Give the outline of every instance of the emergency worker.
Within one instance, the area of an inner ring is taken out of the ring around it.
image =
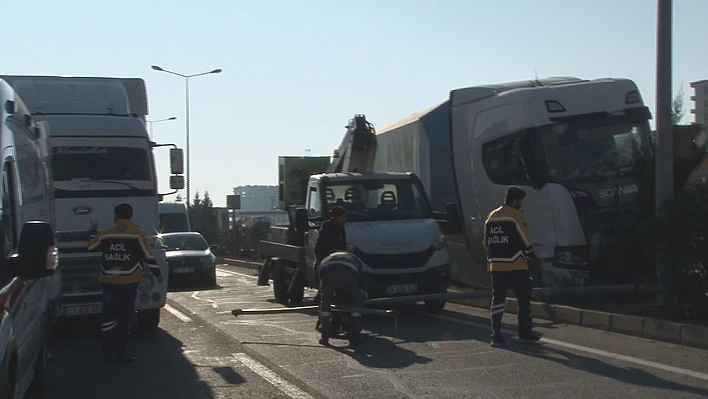
[[[330,219],[323,222],[316,241],[314,250],[316,259],[314,265],[313,264],[316,280],[319,281],[318,272],[318,266],[325,257],[337,251],[346,251],[346,234],[344,226],[347,218],[346,209],[341,206],[333,206],[329,211]],[[319,291],[313,300],[318,303],[321,296]]]
[[[115,362],[115,364],[127,364],[138,360],[127,353],[127,345],[131,318],[133,313],[138,284],[143,278],[143,272],[151,271],[161,284],[163,278],[143,230],[131,221],[133,210],[131,204],[121,203],[114,208],[114,225],[97,233],[97,221],[91,221],[91,235],[88,241],[89,250],[102,250],[102,258],[99,280],[102,284],[103,296],[103,313],[101,326],[103,345],[103,358],[105,362]]]
[[[353,254],[343,251],[337,251],[324,258],[318,266],[320,278],[320,285],[321,299],[319,311],[319,317],[321,337],[319,344],[328,346],[331,333],[331,320],[332,316],[331,305],[334,298],[337,305],[352,307],[361,307],[364,296],[363,289],[366,285],[366,277],[360,260]],[[347,337],[350,345],[355,345],[360,341],[361,321],[362,314],[358,312],[351,312],[347,333]]]
[[[540,341],[540,336],[532,331],[532,317],[530,303],[532,288],[527,258],[534,257],[532,242],[525,216],[521,209],[526,192],[517,187],[511,186],[506,191],[504,205],[492,211],[486,218],[483,243],[487,251],[487,262],[492,281],[492,296],[491,313],[492,335],[491,346],[496,347],[507,344],[501,332],[501,325],[507,291],[512,288],[518,302],[518,323],[519,341],[525,343],[532,343]]]

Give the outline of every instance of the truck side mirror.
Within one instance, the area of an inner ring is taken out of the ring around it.
[[[170,169],[172,175],[180,175],[184,173],[184,168],[183,166],[184,162],[183,157],[183,153],[182,149],[178,148],[171,148],[170,151]]]
[[[307,232],[308,228],[308,216],[307,209],[303,208],[297,208],[295,215],[295,231],[298,233],[303,233]]]
[[[55,246],[54,232],[52,226],[48,223],[37,221],[29,221],[23,225],[18,243],[18,251],[7,260],[11,275],[20,277],[26,280],[45,277],[53,275],[56,270],[58,262],[57,250]]]
[[[174,175],[170,176],[170,189],[176,190],[183,189],[184,187],[184,176],[180,175]]]

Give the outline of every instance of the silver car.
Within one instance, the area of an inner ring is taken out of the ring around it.
[[[216,286],[216,256],[211,252],[218,247],[216,245],[210,246],[201,234],[197,232],[175,232],[161,234],[159,237],[165,248],[169,274],[168,281],[171,287],[180,282],[189,284],[196,283],[202,283],[209,287]]]

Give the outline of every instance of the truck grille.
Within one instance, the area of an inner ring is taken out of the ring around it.
[[[64,296],[75,296],[96,294],[102,292],[101,285],[98,280],[100,269],[100,257],[92,257],[72,258],[62,257],[60,252],[59,264],[62,275],[62,287]]]
[[[435,250],[431,245],[427,250],[415,253],[395,254],[385,254],[381,255],[365,253],[357,249],[354,254],[373,269],[407,269],[423,267],[428,261],[435,251]]]

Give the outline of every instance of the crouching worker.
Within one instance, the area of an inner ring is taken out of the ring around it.
[[[362,289],[366,286],[366,277],[360,260],[350,252],[338,251],[324,258],[318,267],[320,279],[320,288],[321,298],[319,310],[319,315],[321,338],[318,343],[328,346],[331,334],[331,324],[332,316],[331,305],[336,293],[337,306],[361,307],[364,297]],[[361,321],[361,313],[352,311],[347,329],[347,337],[350,345],[354,345],[360,341]]]

